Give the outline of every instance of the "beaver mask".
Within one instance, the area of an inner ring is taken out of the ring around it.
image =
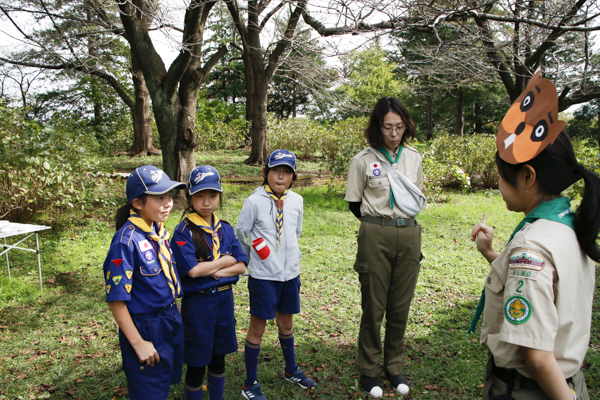
[[[558,96],[555,86],[550,80],[541,78],[541,71],[538,71],[530,80],[526,89],[511,106],[502,121],[496,139],[497,148],[500,156],[503,160],[511,164],[517,164],[529,161],[535,157],[550,144],[552,144],[567,123],[558,119]]]

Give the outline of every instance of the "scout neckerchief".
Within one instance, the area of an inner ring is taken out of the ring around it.
[[[523,228],[526,223],[532,223],[539,219],[544,219],[561,223],[568,226],[575,231],[575,215],[571,207],[568,197],[561,197],[540,204],[533,210],[525,216],[521,222],[517,226],[511,235],[507,245],[511,242],[515,235]],[[473,334],[484,307],[485,301],[485,286],[483,291],[474,316],[472,320],[468,331],[469,335]]]
[[[397,169],[397,164],[404,147],[400,146],[395,160],[392,160],[387,150],[383,147],[377,148],[377,150],[383,154],[390,163],[394,169]],[[394,203],[394,197],[393,192],[394,191],[390,190],[390,194],[389,205],[390,209],[393,209]]]
[[[202,230],[212,236],[212,244],[213,262],[219,259],[221,255],[220,250],[220,241],[218,233],[219,229],[221,229],[221,222],[214,212],[212,216],[213,218],[213,226],[211,227],[197,212],[192,212],[187,215],[188,219]]]
[[[277,207],[276,226],[276,235],[277,239],[276,246],[278,252],[278,247],[280,243],[281,232],[283,223],[283,211],[284,201],[288,193],[288,189],[285,190],[279,198],[272,190],[267,183],[264,187],[267,194],[274,200]]]
[[[167,230],[164,227],[163,223],[158,223],[159,230],[158,234],[134,211],[130,209],[130,216],[128,219],[132,224],[139,228],[144,232],[159,245],[159,250],[158,254],[160,263],[168,285],[174,297],[178,297],[181,293],[180,283],[179,283],[177,274],[174,269],[173,264],[171,261],[171,254],[166,244],[169,237]]]

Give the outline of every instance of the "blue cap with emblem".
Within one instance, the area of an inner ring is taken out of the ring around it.
[[[213,166],[204,165],[196,168],[192,171],[189,177],[187,186],[190,194],[191,196],[200,191],[207,190],[214,190],[222,193],[221,180],[218,172]]]
[[[296,171],[296,158],[294,154],[288,150],[283,149],[279,149],[272,152],[268,157],[265,164],[266,167],[271,168],[281,165],[285,165],[291,167],[295,174]]]
[[[127,198],[129,203],[144,194],[155,195],[161,195],[178,188],[183,188],[187,187],[184,183],[173,181],[160,169],[151,165],[147,165],[138,168],[131,173],[127,180],[126,187]]]

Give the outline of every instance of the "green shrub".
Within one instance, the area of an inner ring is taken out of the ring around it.
[[[270,113],[268,117],[268,123],[267,134],[270,150],[281,149],[286,149],[295,153],[298,158],[305,160],[312,157],[319,157],[323,156],[322,145],[328,141],[328,131],[324,126],[312,120],[304,118],[294,118],[282,119],[276,118],[274,114]]]
[[[364,131],[368,118],[366,117],[356,117],[334,123],[329,130],[328,140],[322,145],[322,149],[326,164],[329,170],[339,176],[344,176],[347,172],[353,157],[369,145],[364,137]]]
[[[76,134],[58,131],[40,127],[37,123],[25,120],[20,110],[9,108],[0,101],[0,199],[0,218],[16,222],[29,222],[37,211],[46,209],[53,212],[58,212],[65,207],[72,207],[86,195],[80,177],[85,161],[83,157],[84,148],[78,145],[79,139]]]
[[[243,104],[237,103],[229,104],[219,100],[207,100],[199,99],[196,117],[196,134],[198,146],[197,150],[215,150],[231,148],[236,148],[245,145],[249,141],[248,134],[250,125],[245,118],[245,109]]]

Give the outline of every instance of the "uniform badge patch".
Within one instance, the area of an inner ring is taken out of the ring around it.
[[[514,268],[516,269],[510,269],[509,272],[509,277],[523,279],[537,280],[537,278],[539,271],[528,269]]]
[[[106,288],[106,293],[108,294],[110,293],[111,285],[107,285]]]
[[[108,271],[106,275],[106,279],[107,281],[110,277],[110,271]]]
[[[509,260],[509,268],[530,269],[528,270],[540,271],[545,267],[545,261],[541,254],[534,250],[526,248],[519,248],[512,251]]]
[[[133,274],[133,271],[125,271],[125,273],[128,279],[132,279],[131,278]]]
[[[375,176],[379,176],[381,173],[380,169],[373,169],[373,175]]]
[[[369,166],[371,170],[373,170],[381,168],[381,164],[378,162],[374,162],[376,163],[370,163]]]
[[[153,260],[154,258],[153,253],[152,255],[152,251],[146,251],[144,254],[145,259],[149,261]]]
[[[176,244],[180,246],[180,247],[184,246],[187,242],[188,241],[176,241]]]
[[[128,294],[129,292],[130,294],[132,287],[132,285],[130,284],[125,284],[125,288]]]
[[[120,265],[123,261],[123,259],[112,259],[111,262],[113,262],[116,266],[120,266]]]
[[[514,324],[521,324],[525,322],[530,318],[532,311],[530,303],[522,296],[513,296],[506,302],[505,307],[505,316],[508,321]]]
[[[138,244],[141,250],[142,251],[146,251],[151,249],[151,246],[148,240],[141,240],[143,241],[139,241]]]
[[[122,276],[114,276],[112,279],[112,280],[116,286],[117,285],[121,282],[122,279]]]

